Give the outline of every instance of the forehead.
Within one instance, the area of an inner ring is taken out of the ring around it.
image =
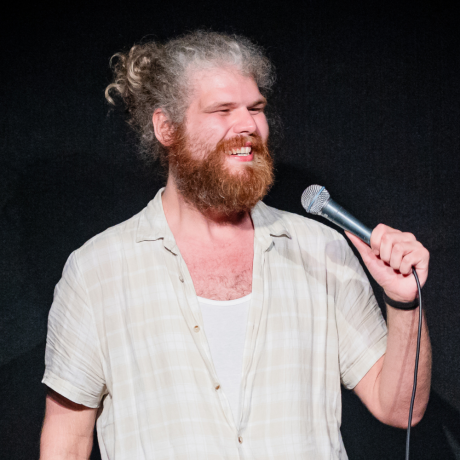
[[[238,69],[231,67],[221,67],[202,70],[196,70],[191,73],[190,80],[192,90],[190,104],[204,107],[209,104],[213,104],[217,102],[250,104],[259,99],[263,99],[256,82],[252,76],[243,75]]]

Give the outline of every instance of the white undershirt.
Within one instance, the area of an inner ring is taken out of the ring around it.
[[[205,332],[210,349],[212,359],[219,379],[219,383],[228,400],[236,423],[238,415],[240,391],[240,387],[242,376],[243,355],[249,306],[251,298],[251,293],[243,298],[227,301],[218,301],[197,297],[201,309]]]

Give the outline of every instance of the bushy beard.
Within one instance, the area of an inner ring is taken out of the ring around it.
[[[198,140],[194,140],[188,136],[179,128],[176,132],[174,143],[168,150],[169,169],[174,178],[178,190],[185,200],[201,212],[205,213],[211,211],[228,215],[250,211],[267,193],[274,181],[273,166],[273,160],[266,143],[258,135],[240,136],[221,141],[213,148]],[[246,146],[247,141],[251,142],[252,162],[239,162],[231,172],[227,165],[227,157],[232,150]]]

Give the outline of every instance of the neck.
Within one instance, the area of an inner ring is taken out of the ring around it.
[[[185,200],[178,190],[171,173],[168,178],[167,184],[162,196],[163,207],[168,224],[175,237],[186,235],[190,238],[218,240],[226,240],[235,236],[242,231],[253,231],[252,221],[249,212],[234,213],[229,215],[211,210],[205,212],[201,212]]]

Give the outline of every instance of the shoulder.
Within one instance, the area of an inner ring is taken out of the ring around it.
[[[344,265],[347,265],[349,260],[353,259],[354,255],[347,241],[341,233],[326,225],[304,216],[270,207],[262,203],[260,208],[271,234],[274,236],[280,237],[284,234],[287,238],[276,238],[276,243],[279,250],[285,252],[291,256],[296,253],[305,262],[315,260],[331,269],[338,269]]]
[[[295,213],[284,211],[267,205],[261,202],[260,204],[262,213],[266,216],[267,220],[271,222],[275,222],[284,227],[293,234],[292,236],[302,240],[314,238],[324,240],[325,242],[332,241],[345,241],[344,237],[336,230],[315,220]]]
[[[93,237],[85,243],[76,251],[80,256],[84,256],[90,253],[95,252],[99,253],[109,250],[116,250],[127,243],[136,241],[136,236],[140,221],[145,211],[145,209],[127,220],[109,228]]]
[[[66,265],[74,266],[77,270],[83,273],[90,271],[94,268],[112,264],[117,261],[125,258],[136,251],[136,240],[140,226],[145,219],[147,207],[125,221],[109,228],[93,237],[87,241],[70,255]]]

